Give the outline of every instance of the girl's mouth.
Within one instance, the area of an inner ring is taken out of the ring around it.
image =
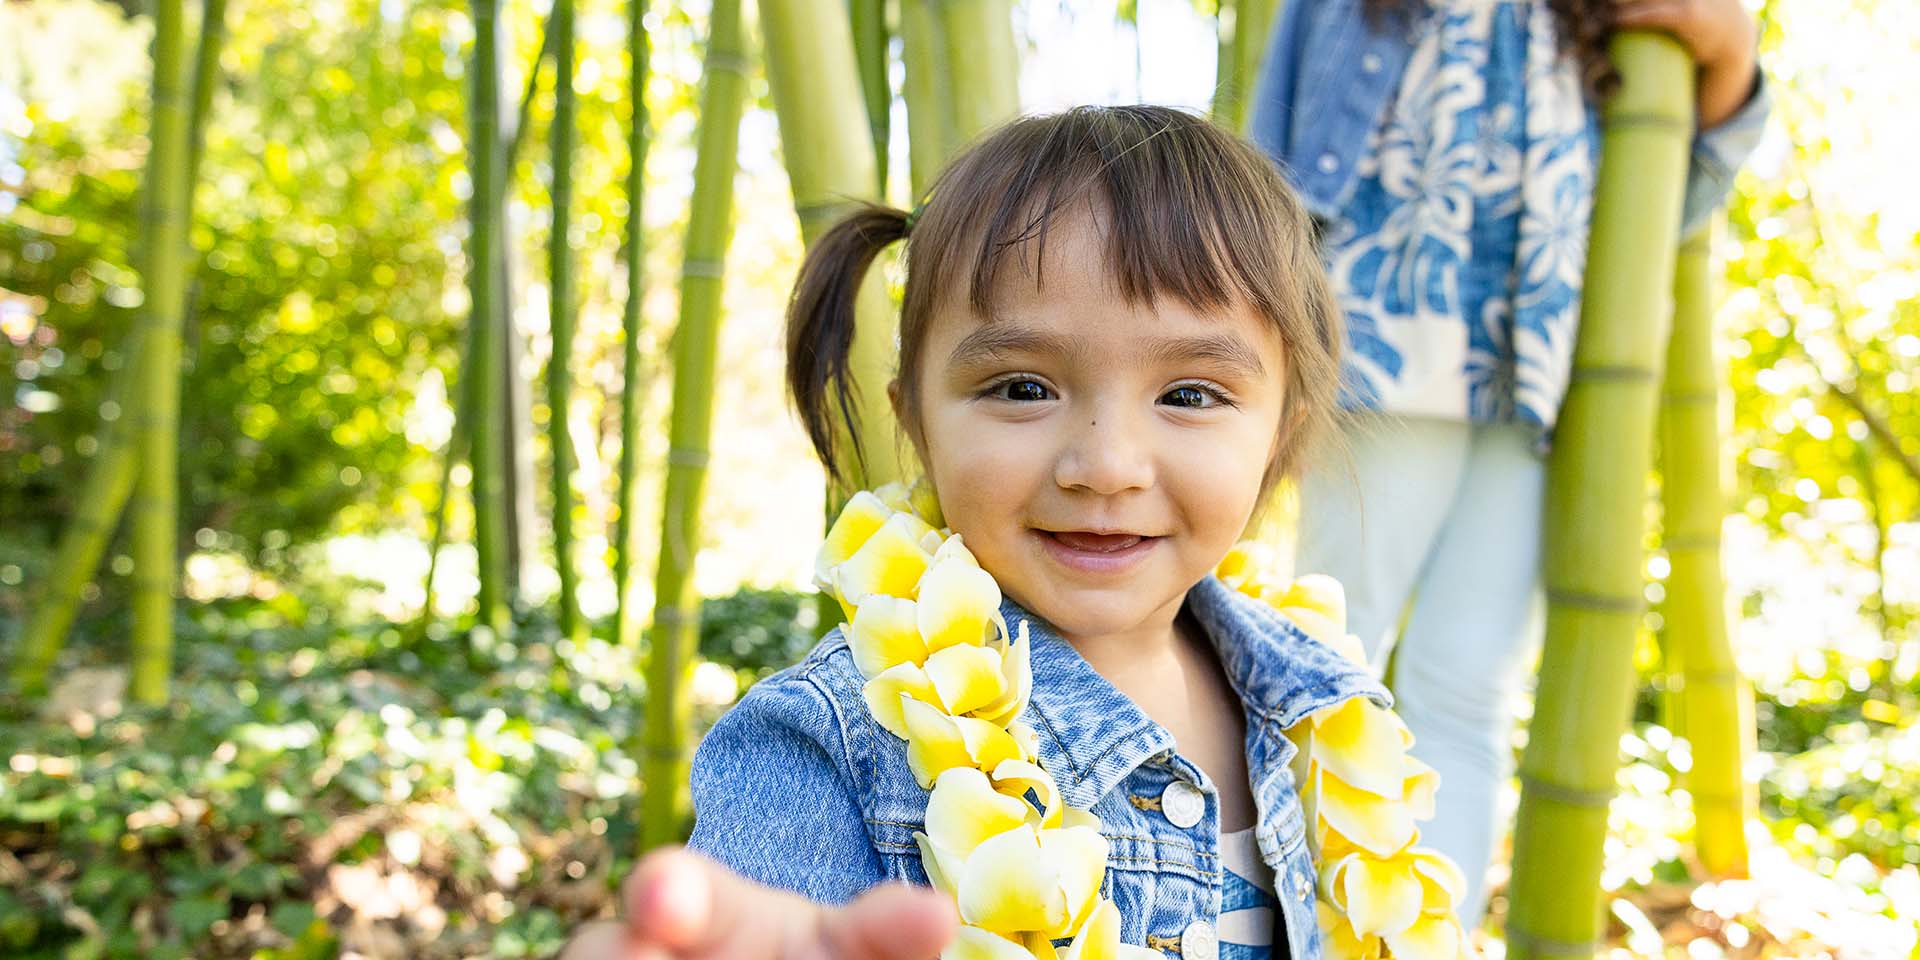
[[[1063,566],[1082,573],[1108,574],[1121,572],[1136,566],[1163,537],[1124,533],[1105,534],[1082,531],[1048,531],[1035,528],[1034,532],[1049,555]]]

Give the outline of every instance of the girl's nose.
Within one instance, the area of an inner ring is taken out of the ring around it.
[[[1055,461],[1055,481],[1061,488],[1082,490],[1101,495],[1112,495],[1131,489],[1144,489],[1152,485],[1154,465],[1149,443],[1151,434],[1147,424],[1129,424],[1123,414],[1108,408],[1095,413],[1080,414],[1070,427]]]

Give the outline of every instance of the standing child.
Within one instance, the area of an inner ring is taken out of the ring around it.
[[[1323,231],[1323,251],[1349,330],[1340,404],[1353,470],[1309,470],[1302,487],[1298,569],[1331,574],[1347,588],[1353,627],[1378,670],[1393,656],[1393,688],[1405,718],[1449,790],[1430,832],[1434,845],[1461,865],[1469,883],[1461,918],[1475,923],[1484,903],[1483,876],[1497,837],[1497,787],[1510,774],[1513,704],[1542,632],[1539,578],[1546,449],[1566,388],[1575,340],[1599,136],[1598,103],[1614,82],[1605,46],[1613,28],[1664,29],[1676,34],[1698,63],[1698,126],[1686,192],[1685,230],[1704,224],[1761,132],[1768,107],[1755,62],[1755,29],[1740,0],[1289,0],[1275,29],[1254,102],[1253,138],[1285,165]],[[1410,595],[1414,602],[1396,649],[1395,636]]]
[[[1451,907],[1458,873],[1418,846],[1413,820],[1430,812],[1432,782],[1368,672],[1307,633],[1342,646],[1338,588],[1263,584],[1234,546],[1275,484],[1304,464],[1332,417],[1342,331],[1302,210],[1269,159],[1248,143],[1177,109],[1087,107],[1011,122],[964,152],[914,213],[868,206],[830,229],[808,252],[789,311],[789,380],[803,423],[834,477],[861,453],[846,447],[855,292],[878,252],[904,239],[906,275],[893,406],[925,469],[926,486],[858,494],[829,533],[818,578],[851,612],[801,663],[759,683],[710,731],[693,764],[694,850],[648,858],[623,893],[626,922],[583,933],[568,956],[928,956],[953,937],[947,957],[1103,957],[1176,953],[1186,960],[1316,959],[1326,947],[1449,960],[1464,947]],[[942,899],[876,885],[931,883],[957,902],[959,927]]]

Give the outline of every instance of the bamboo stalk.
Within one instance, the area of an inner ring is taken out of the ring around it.
[[[733,182],[746,88],[746,61],[739,0],[713,0],[700,109],[693,193],[681,280],[680,320],[673,339],[674,378],[672,414],[654,608],[648,655],[645,728],[640,749],[643,789],[639,842],[643,850],[681,838],[685,831],[689,758],[692,740],[690,704],[687,694],[697,636],[697,599],[693,593],[694,563],[700,542],[700,507],[709,451],[717,344],[721,318],[724,257],[732,232]]]
[[[888,193],[890,128],[892,97],[888,68],[889,33],[886,17],[886,0],[850,0],[849,9],[861,89],[865,102],[875,158],[875,186],[873,196],[884,200]]]
[[[505,166],[499,133],[497,0],[471,0],[475,32],[471,96],[471,191],[468,284],[470,293],[468,407],[474,424],[468,432],[475,520],[475,544],[478,561],[478,622],[503,636],[510,627],[505,595],[508,589],[505,449],[498,402],[506,377],[503,346],[496,338],[496,298],[499,294],[495,252],[501,220],[501,184]]]
[[[761,0],[760,19],[765,39],[764,59],[780,127],[782,147],[804,243],[809,244],[861,200],[873,198],[874,154],[859,85],[854,42],[849,21],[834,5],[821,6],[806,0]],[[882,269],[867,270],[856,303],[856,333],[850,356],[856,409],[851,412],[861,456],[853,471],[853,491],[904,478],[910,471],[885,388],[895,363],[893,316]]]
[[[147,421],[129,412],[144,393],[142,374],[148,353],[146,343],[156,336],[156,325],[167,322],[166,313],[150,309],[141,314],[123,350],[132,363],[110,383],[102,407],[102,440],[77,501],[76,514],[63,532],[41,594],[23,628],[12,673],[15,688],[28,697],[45,693],[47,676],[77,616],[83,591],[99,564],[136,485],[141,439],[136,429]],[[186,180],[177,186],[178,256],[169,277],[180,285],[178,310],[184,312],[187,228],[192,216],[193,187],[201,157],[204,125],[210,112],[212,81],[224,32],[225,0],[206,0],[185,133]],[[163,266],[153,259],[163,245],[156,231],[162,220],[155,208],[165,188],[156,167],[163,138],[180,135],[163,129],[159,105],[163,95],[178,109],[177,64],[180,53],[180,9],[171,10],[174,35],[170,44],[175,65],[163,74],[159,62],[160,10],[156,10],[155,106],[146,193],[143,197],[143,246],[134,253],[143,278],[155,278]],[[165,292],[146,280],[148,300]],[[163,672],[171,655],[159,661]],[[162,77],[170,79],[163,91]]]
[[[1217,80],[1211,112],[1215,122],[1244,136],[1250,117],[1250,99],[1277,7],[1275,0],[1220,0],[1217,24],[1218,44]]]
[[[1621,32],[1610,45],[1623,85],[1604,107],[1606,123],[1591,226],[1582,314],[1570,383],[1549,465],[1543,565],[1548,599],[1547,631],[1534,714],[1520,771],[1522,793],[1515,835],[1507,952],[1513,957],[1592,957],[1601,929],[1599,886],[1608,811],[1618,767],[1617,742],[1628,718],[1636,680],[1631,654],[1642,614],[1642,515],[1657,403],[1657,379],[1664,348],[1687,155],[1693,131],[1693,65],[1682,45],[1665,34]]]
[[[647,0],[630,0],[631,97],[633,111],[629,131],[630,164],[626,186],[629,206],[626,241],[627,295],[623,320],[623,388],[621,404],[621,453],[619,467],[619,503],[616,520],[613,572],[617,601],[614,633],[617,644],[628,650],[639,648],[642,618],[632,591],[638,579],[634,574],[639,546],[639,466],[642,406],[646,380],[641,374],[640,342],[643,326],[645,244],[643,210],[649,119],[645,96],[650,64],[650,39],[646,26]]]
[[[550,325],[552,348],[547,373],[548,432],[551,456],[552,518],[556,570],[559,578],[558,625],[563,636],[584,640],[585,626],[578,609],[578,574],[574,559],[574,497],[572,475],[577,463],[570,432],[571,363],[575,321],[571,249],[569,236],[572,193],[571,163],[575,136],[574,55],[574,0],[554,0],[548,29],[555,46],[555,101],[550,135],[552,156],[552,227],[549,239]]]
[[[149,315],[148,332],[137,365],[139,379],[136,436],[139,466],[131,504],[132,554],[134,558],[131,696],[139,702],[157,705],[167,701],[173,645],[172,622],[178,547],[178,432],[187,245],[188,96],[183,87],[184,26],[181,0],[155,0],[153,114],[144,206],[147,274],[142,278]]]
[[[958,143],[953,111],[948,106],[954,97],[947,65],[947,46],[942,23],[933,0],[899,0],[900,26],[905,70],[903,97],[906,102],[909,133],[910,182],[913,201],[921,199]]]
[[[948,89],[957,93],[948,100],[953,116],[954,142],[949,144],[942,158],[943,162],[962,146],[988,130],[1020,115],[1018,46],[1013,31],[1013,0],[946,0],[938,5],[942,36],[946,46]]]
[[[1717,878],[1745,877],[1749,869],[1744,827],[1756,800],[1743,775],[1752,715],[1751,692],[1740,676],[1729,641],[1720,555],[1720,531],[1725,512],[1718,365],[1714,362],[1709,231],[1702,230],[1682,243],[1676,265],[1673,331],[1668,345],[1661,415],[1663,542],[1671,565],[1664,615],[1673,730],[1691,744],[1692,767],[1683,775],[1695,810],[1695,849],[1705,870]]]

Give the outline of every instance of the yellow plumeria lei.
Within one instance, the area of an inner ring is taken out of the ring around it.
[[[1020,720],[1033,687],[1026,626],[1016,639],[999,613],[1001,589],[945,523],[930,487],[894,483],[853,495],[834,522],[816,560],[815,582],[838,599],[849,620],[841,628],[864,679],[863,698],[876,721],[905,742],[909,767],[929,796],[924,832],[914,833],[932,885],[955,900],[963,925],[942,960],[1164,960],[1158,952],[1120,942],[1120,914],[1112,901],[1099,898],[1109,848],[1094,814],[1064,805],[1052,774],[1039,764],[1037,734]],[[1299,748],[1295,763],[1314,862],[1321,865],[1318,916],[1329,955],[1337,960],[1455,960],[1472,950],[1452,910],[1464,885],[1460,871],[1443,856],[1417,845],[1416,820],[1430,818],[1438,775],[1405,752],[1413,738],[1394,713],[1361,696],[1317,712],[1287,732]],[[1217,567],[1223,583],[1273,606],[1311,635],[1361,663],[1358,640],[1344,632],[1344,593],[1332,578],[1310,575],[1280,586],[1267,580],[1271,559],[1258,544],[1241,544]]]

